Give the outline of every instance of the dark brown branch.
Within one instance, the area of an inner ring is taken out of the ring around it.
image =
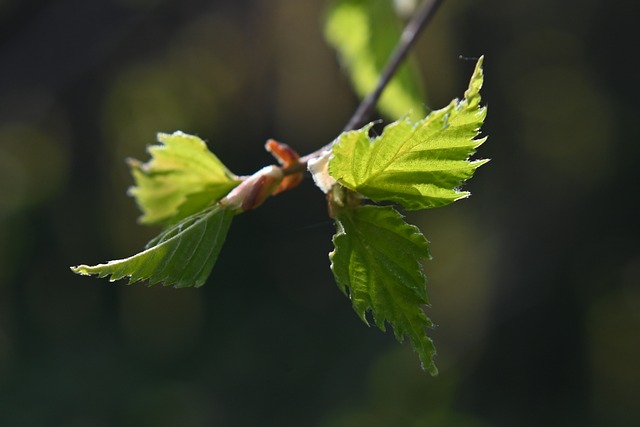
[[[395,73],[410,49],[413,47],[420,33],[426,26],[444,0],[425,0],[402,32],[401,36],[384,69],[373,92],[363,99],[349,120],[342,132],[353,130],[363,125],[370,117],[383,91]],[[317,157],[330,147],[332,143],[330,143],[325,146],[301,158],[299,163],[287,168],[283,169],[284,176],[306,170],[307,162],[311,159]]]
[[[426,26],[434,15],[440,5],[445,0],[425,0],[405,28],[395,49],[392,53],[379,79],[375,90],[363,99],[343,130],[343,132],[353,130],[365,124],[373,111],[384,89],[395,73],[405,57],[416,41],[419,34]]]

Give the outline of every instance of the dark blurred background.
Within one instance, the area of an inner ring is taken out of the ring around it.
[[[637,162],[640,157],[636,52],[638,47],[636,2],[593,0],[447,0],[414,50],[422,69],[430,108],[439,108],[464,91],[474,63],[458,58],[486,55],[484,98],[490,109],[484,132],[490,137],[477,156],[492,159],[466,186],[474,196],[443,209],[410,215],[430,239],[434,259],[426,264],[431,300],[440,375],[434,378],[422,372],[410,346],[362,323],[334,284],[328,262],[333,226],[327,217],[323,195],[306,179],[300,188],[272,199],[260,209],[237,218],[208,284],[199,290],[130,286],[73,275],[68,266],[130,256],[158,231],[135,223],[139,212],[125,191],[132,182],[124,158],[148,159],[145,149],[159,131],[181,130],[201,136],[234,173],[248,174],[273,161],[262,147],[267,138],[278,138],[305,154],[333,139],[344,125],[357,102],[321,32],[326,1],[272,0],[1,0],[0,5],[0,426],[640,426],[640,253],[638,249]]]

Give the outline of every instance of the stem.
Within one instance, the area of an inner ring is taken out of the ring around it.
[[[408,52],[415,43],[420,32],[429,22],[434,15],[440,5],[445,0],[425,0],[405,28],[395,49],[392,53],[378,81],[376,88],[365,98],[361,102],[343,130],[344,132],[353,130],[363,125],[371,114],[383,91],[386,86],[392,78]]]
[[[370,116],[384,89],[390,81],[410,49],[413,47],[420,33],[426,26],[444,0],[425,0],[406,26],[379,79],[375,89],[365,98],[361,102],[347,123],[343,131],[344,132],[353,130],[363,125]],[[282,172],[285,176],[306,170],[307,164],[309,160],[319,156],[326,150],[330,148],[333,143],[332,142],[317,150],[300,158],[300,162],[288,168],[283,168]]]

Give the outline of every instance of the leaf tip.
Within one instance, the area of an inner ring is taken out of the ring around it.
[[[480,77],[481,79],[483,75],[483,71],[484,55],[481,55],[477,60],[472,77],[473,78]]]
[[[74,273],[80,275],[86,275],[84,276],[90,275],[87,270],[88,266],[83,264],[84,265],[72,266],[71,265],[70,270]]]
[[[479,97],[480,89],[482,88],[484,77],[483,69],[484,55],[481,55],[478,59],[471,77],[468,88],[465,92],[464,96],[467,100],[475,97]]]
[[[455,197],[452,201],[456,201],[467,198],[471,196],[471,192],[467,191],[460,191],[458,190],[455,195]]]
[[[491,159],[479,159],[471,162],[472,165],[476,168],[477,168],[491,161]]]
[[[426,362],[421,360],[421,366],[424,371],[428,371],[431,376],[438,376],[439,372],[438,368],[437,367],[433,361],[431,360],[426,361]]]
[[[142,169],[143,163],[135,158],[127,157],[125,160],[125,164],[127,164],[131,169],[135,169],[138,170]]]

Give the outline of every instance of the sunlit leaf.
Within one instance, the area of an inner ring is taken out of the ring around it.
[[[409,209],[421,209],[442,206],[469,195],[457,188],[466,180],[471,177],[477,168],[488,160],[468,161],[470,157],[487,138],[476,138],[486,115],[486,108],[480,106],[480,90],[483,81],[482,62],[480,57],[463,100],[454,100],[447,107],[433,112],[414,125],[409,120],[403,119],[386,126],[380,136],[372,140],[369,136],[370,125],[355,131],[343,133],[333,147],[333,156],[329,164],[329,174],[340,183],[350,189],[376,201],[387,200],[396,202]]]
[[[375,87],[382,70],[400,37],[401,27],[390,0],[338,0],[329,11],[325,26],[325,35],[328,41],[338,52],[341,62],[347,70],[357,93],[361,97],[368,95]],[[409,115],[413,120],[425,116],[424,100],[415,65],[410,61],[400,67],[384,91],[377,105],[383,114],[394,120]]]
[[[425,286],[426,279],[422,271],[421,260],[429,257],[428,242],[417,228],[406,223],[401,216],[392,206],[359,206],[339,208],[336,217],[337,234],[333,238],[335,249],[330,255],[332,271],[341,290],[350,297],[355,311],[364,322],[368,324],[366,313],[370,311],[377,326],[384,331],[386,321],[392,326],[396,338],[400,341],[407,335],[418,355],[424,369],[435,375],[437,371],[433,359],[436,350],[425,330],[433,325],[423,312],[423,305],[428,302]]]
[[[206,144],[200,138],[177,131],[172,134],[158,133],[159,144],[150,146],[148,150],[152,157],[146,164],[135,160],[129,161],[136,185],[129,189],[129,194],[135,198],[143,214],[140,218],[140,222],[149,224],[156,223],[167,225],[173,224],[210,206],[239,184],[240,180],[228,170],[216,156],[208,150]]]
[[[204,284],[214,265],[225,239],[233,217],[237,211],[216,204],[202,212],[188,217],[165,231],[148,243],[144,251],[125,259],[116,260],[93,266],[82,265],[70,268],[76,273],[83,275],[96,275],[101,278],[106,277],[113,281],[128,277],[130,283],[146,280],[151,284],[160,283],[177,287],[198,287]]]

